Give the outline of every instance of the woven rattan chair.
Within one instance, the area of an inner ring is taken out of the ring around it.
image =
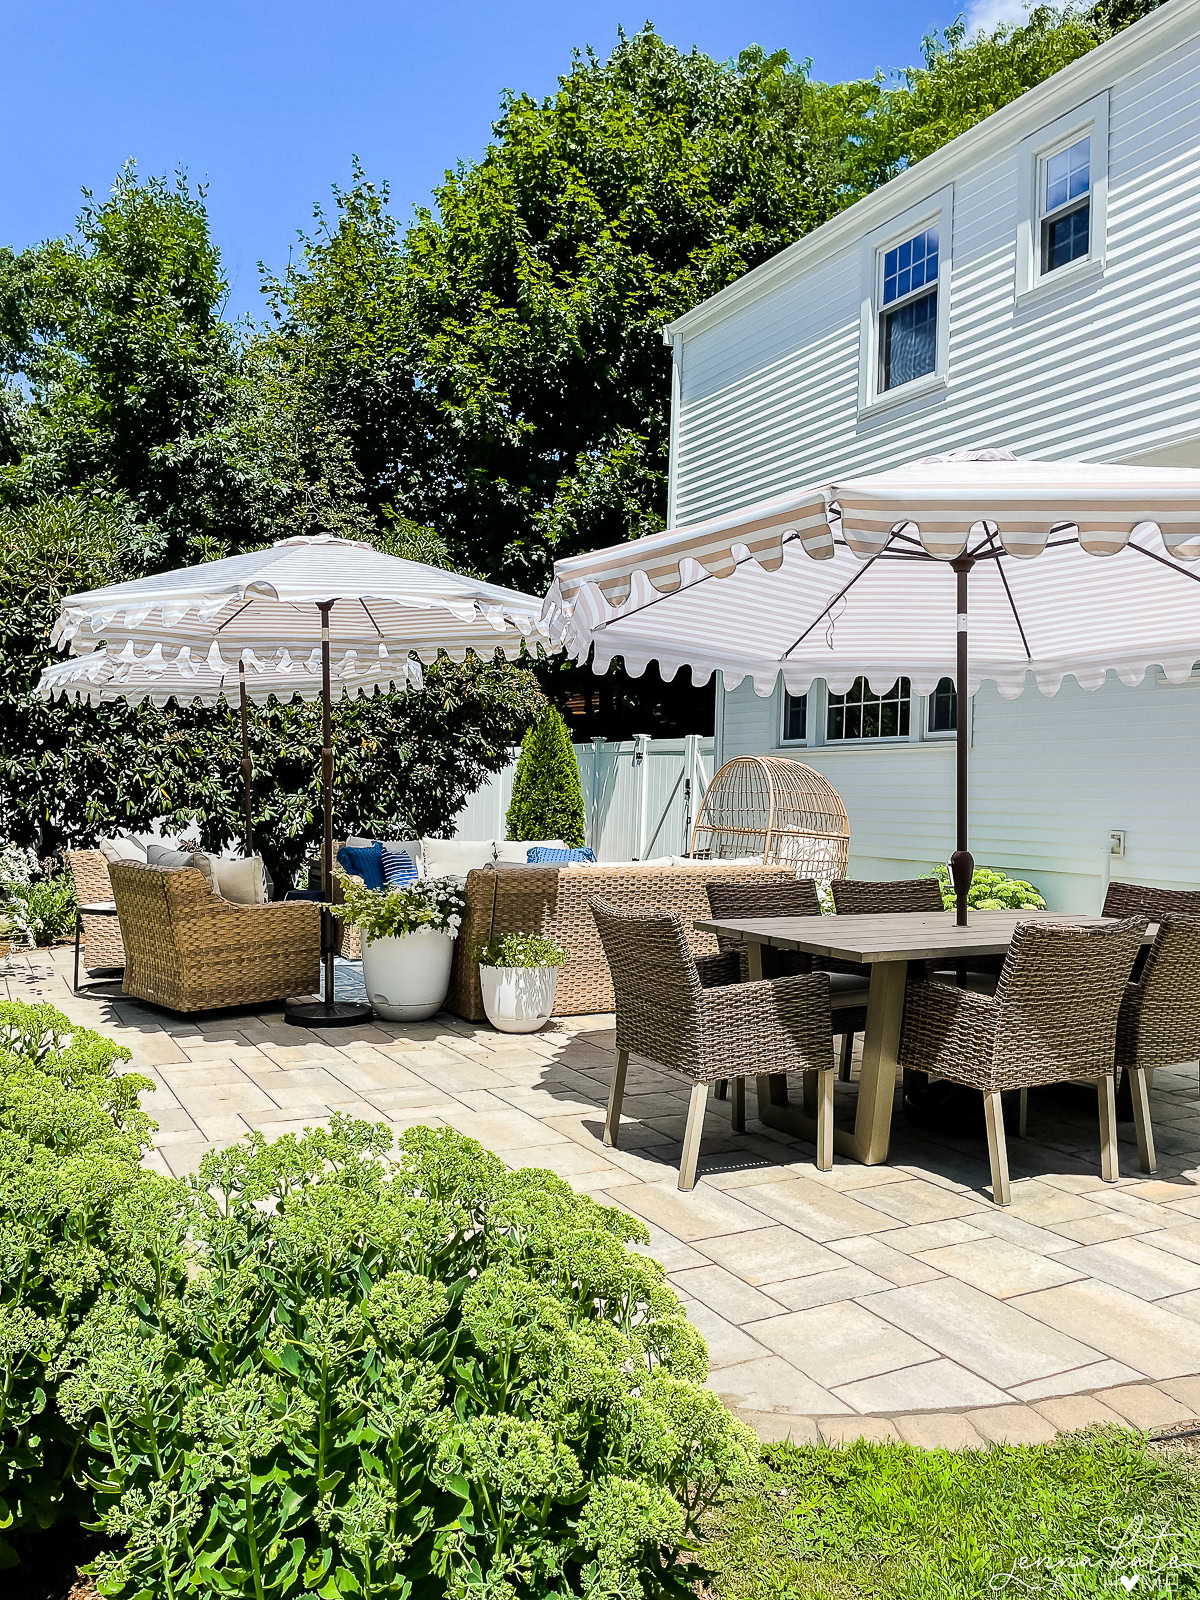
[[[203,875],[195,868],[163,869],[132,862],[112,863],[109,872],[126,954],[123,993],[175,1011],[188,1012],[264,1003],[316,992],[319,982],[320,948],[320,911],[317,904],[305,901],[244,905],[231,903],[212,891]]]
[[[1112,881],[1107,888],[1101,915],[1108,917],[1144,916],[1151,922],[1157,922],[1165,915],[1200,916],[1200,890],[1172,890],[1159,887]]]
[[[983,1092],[994,1200],[999,1206],[1011,1203],[1001,1095],[1005,1092],[1060,1082],[1096,1082],[1099,1096],[1102,1177],[1111,1183],[1118,1179],[1115,1098],[1115,1067],[1118,1015],[1147,921],[1141,916],[1103,924],[1071,925],[1042,922],[1020,923],[1014,933],[994,997],[931,980],[909,987],[899,1051],[901,1064]]]
[[[90,972],[120,969],[125,965],[125,953],[117,918],[84,915],[82,919],[82,938],[83,964]],[[99,850],[65,851],[65,860],[74,883],[78,904],[111,902],[114,898],[109,876],[109,862]]]
[[[1148,1076],[1154,1069],[1200,1059],[1200,915],[1182,915],[1162,914],[1157,933],[1136,982],[1128,984],[1119,1013],[1116,1064],[1128,1074],[1141,1167],[1150,1174],[1157,1169],[1149,1107]]]
[[[935,877],[890,881],[873,881],[836,878],[830,885],[836,913],[840,915],[878,915],[892,913],[916,913],[939,912],[944,908],[940,886]]]
[[[821,906],[815,882],[810,879],[784,879],[769,883],[751,884],[714,881],[706,886],[710,909],[715,920],[731,920],[761,917],[804,917],[821,915]],[[842,1037],[842,1076],[848,1080],[853,1036],[865,1028],[867,985],[870,977],[864,969],[852,973],[832,972],[830,979],[832,1031]],[[779,950],[777,956],[779,977],[805,974],[814,970],[814,959],[804,952]],[[740,979],[747,980],[745,949],[738,940],[717,935],[719,948],[738,955]],[[723,1097],[723,1085],[717,1085],[718,1097]],[[822,962],[819,969],[826,970],[827,964]]]
[[[631,1051],[692,1081],[679,1175],[679,1189],[693,1189],[709,1087],[717,1079],[733,1082],[732,1117],[734,1131],[745,1131],[745,1079],[762,1073],[815,1072],[819,1083],[817,1166],[824,1171],[832,1166],[833,1063],[828,977],[820,973],[746,983],[729,981],[737,963],[728,955],[696,959],[689,950],[682,918],[670,913],[642,915],[622,911],[596,896],[591,906],[614,981],[617,1055],[604,1130],[605,1145],[617,1144],[625,1079]],[[725,963],[725,981],[707,988],[701,978],[719,976],[718,963]]]

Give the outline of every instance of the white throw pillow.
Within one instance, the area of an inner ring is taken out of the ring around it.
[[[100,840],[97,847],[106,860],[111,863],[126,861],[147,862],[146,850],[136,840],[124,835],[119,835],[113,838]]]
[[[424,876],[431,878],[450,875],[463,876],[473,869],[491,865],[495,862],[495,842],[491,840],[445,840],[423,837],[421,843]]]
[[[527,864],[528,851],[536,846],[563,849],[567,848],[562,839],[538,839],[540,840],[495,841],[495,858],[497,862]]]
[[[228,858],[197,851],[190,862],[205,876],[214,893],[231,903],[253,905],[266,903],[263,861],[258,855],[245,858]]]

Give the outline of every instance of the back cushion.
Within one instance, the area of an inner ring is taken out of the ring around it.
[[[159,844],[153,843],[147,846],[145,860],[149,865],[163,869],[175,869],[189,867],[193,864],[193,852],[180,850]]]
[[[99,840],[97,847],[106,860],[111,863],[130,860],[145,863],[147,859],[146,850],[139,842],[125,835],[118,835],[112,838]]]
[[[366,847],[343,845],[337,852],[337,862],[348,874],[361,878],[365,886],[372,889],[382,889],[385,885],[383,866],[383,845],[377,841]]]
[[[205,876],[214,892],[230,903],[250,905],[264,904],[266,900],[264,867],[261,857],[233,858],[221,857],[203,852],[195,852],[191,862]]]
[[[421,840],[425,877],[464,876],[471,870],[495,864],[495,841],[443,840],[425,837]]]

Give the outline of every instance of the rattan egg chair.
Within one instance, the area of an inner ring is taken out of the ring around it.
[[[691,835],[691,855],[717,859],[756,856],[764,863],[794,866],[798,876],[824,880],[845,876],[849,847],[849,823],[841,798],[820,772],[787,758],[744,756],[727,761],[712,778]]]

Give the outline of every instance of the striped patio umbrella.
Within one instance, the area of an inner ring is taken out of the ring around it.
[[[1176,682],[1189,678],[1200,651],[1200,471],[1019,460],[1008,450],[958,451],[876,474],[836,480],[700,523],[558,562],[543,616],[573,656],[604,672],[615,656],[636,676],[653,659],[667,678],[686,666],[699,684],[719,670],[728,689],[749,678],[762,696],[781,678],[789,693],[804,694],[816,677],[842,693],[861,675],[882,695],[903,675],[923,694],[950,676],[957,687],[957,838],[950,864],[962,924],[974,865],[968,849],[967,739],[962,736],[969,695],[986,680],[1011,699],[1032,679],[1043,693],[1054,694],[1067,675],[1093,689],[1113,670],[1124,683],[1137,684],[1152,665]]]
[[[322,701],[322,899],[330,901],[333,881],[332,704],[334,697],[421,687],[421,666],[444,654],[461,661],[469,653],[489,659],[499,650],[509,658],[550,641],[537,598],[446,570],[387,555],[364,543],[324,535],[289,538],[258,551],[66,597],[52,637],[73,653],[44,671],[37,692],[48,699],[64,696],[90,702],[120,699],[214,703],[223,700],[240,704],[248,848],[252,845],[247,703],[298,697]],[[289,1008],[288,1017],[305,1026],[355,1022],[370,1014],[370,1006],[334,1000],[333,944],[328,913],[324,914],[325,999]]]

